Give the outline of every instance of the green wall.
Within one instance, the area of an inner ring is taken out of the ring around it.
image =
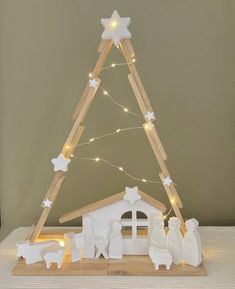
[[[78,0],[1,0],[0,4],[1,50],[1,82],[0,86],[1,98],[0,114],[1,120],[1,173],[0,177],[2,222],[1,237],[17,226],[30,226],[38,217],[41,211],[40,204],[54,173],[50,160],[58,154],[72,125],[71,117],[87,81],[87,76],[97,60],[97,49],[103,29],[99,18],[109,17],[114,9],[118,10],[121,16],[130,16],[132,20],[130,28],[136,53],[137,67],[157,117],[157,127],[168,156],[167,164],[184,204],[182,211],[184,218],[197,217],[202,225],[235,225],[234,131],[235,53],[234,26],[235,1],[203,0],[196,1],[177,0],[148,1]],[[154,196],[169,206],[163,187],[158,184],[137,183],[124,175],[102,164],[79,160],[75,158],[72,162],[65,182],[48,221],[49,226],[58,224],[58,217],[64,213],[123,190],[125,186],[137,185],[144,191]],[[75,154],[80,156],[103,157],[128,169],[133,175],[157,180],[160,170],[144,133],[140,130],[120,134],[77,149]],[[86,128],[81,141],[119,128],[142,125],[140,119],[124,113],[99,91],[85,121]],[[128,70],[125,65],[111,70],[102,71],[102,85],[117,100],[139,114],[139,109],[127,78]],[[105,64],[123,61],[118,49],[114,49]],[[72,224],[79,224],[79,219]]]

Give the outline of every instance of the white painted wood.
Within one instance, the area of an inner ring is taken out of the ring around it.
[[[191,265],[196,267],[200,265],[202,261],[202,249],[200,236],[198,232],[198,228],[199,222],[195,219],[190,219],[185,222],[187,231],[184,237],[184,259],[187,264]]]
[[[62,267],[64,256],[64,251],[65,251],[63,247],[60,247],[60,248],[56,250],[47,249],[46,248],[47,252],[43,253],[43,258],[46,264],[46,268],[49,269],[50,269],[52,263],[56,263],[57,264],[57,268],[60,269]]]
[[[147,276],[143,277],[127,276],[62,276],[58,277],[54,276],[20,277],[12,277],[11,272],[16,263],[15,250],[15,244],[24,239],[31,228],[20,227],[11,232],[8,237],[3,240],[0,244],[0,289],[30,289],[34,288],[41,289],[67,289],[72,288],[83,289],[81,288],[97,289],[97,284],[103,289],[117,288],[140,289],[190,289],[235,289],[235,284],[234,264],[235,256],[235,227],[199,227],[199,231],[202,239],[203,249],[203,263],[207,270],[208,276],[204,277],[169,277]],[[71,228],[72,232],[75,228]]]
[[[159,270],[159,266],[161,265],[165,265],[167,270],[170,270],[170,267],[172,263],[172,256],[169,250],[167,249],[161,249],[157,247],[152,245],[153,246],[150,246],[148,251],[149,253],[149,255],[154,265],[155,270]]]
[[[109,258],[112,259],[122,259],[123,257],[123,244],[122,235],[121,231],[122,227],[121,223],[117,221],[114,221],[112,225],[112,230],[110,235],[109,246]]]
[[[123,254],[138,255],[148,255],[148,249],[149,241],[147,236],[141,238],[137,238],[137,227],[142,225],[148,227],[149,223],[153,216],[162,217],[162,212],[153,206],[142,199],[138,199],[132,204],[127,200],[121,200],[114,203],[95,210],[94,211],[90,211],[88,215],[83,216],[83,219],[89,216],[92,221],[92,227],[94,231],[95,238],[103,237],[109,241],[110,236],[110,232],[112,221],[116,220],[121,222],[122,226],[131,226],[132,230],[132,236],[128,237],[123,237]],[[136,215],[137,210],[145,214],[147,218],[146,220],[137,220]],[[132,219],[122,219],[123,214],[130,211],[132,212]],[[84,234],[85,250],[87,245],[86,237]]]
[[[101,256],[104,255],[102,256],[106,259],[108,259],[108,254],[106,250],[108,244],[108,240],[107,240],[103,237],[99,237],[95,239],[95,245],[97,249],[97,252],[95,256],[95,259],[97,259]]]
[[[26,264],[32,264],[38,262],[43,261],[42,250],[48,247],[54,246],[52,247],[55,249],[60,247],[59,242],[55,241],[46,241],[34,243],[31,244],[29,240],[21,242],[16,243],[17,250],[16,255],[18,257],[23,257],[25,260]]]
[[[131,18],[129,17],[120,17],[117,11],[115,10],[114,10],[111,17],[109,18],[103,18],[102,17],[101,22],[105,29],[102,34],[102,39],[112,39],[113,43],[118,47],[119,44],[122,39],[129,39],[131,38],[131,34],[129,30],[127,28],[131,22]]]
[[[83,255],[84,241],[84,235],[83,233],[79,233],[75,234],[72,232],[71,232],[69,233],[64,234],[65,248],[65,254],[68,255],[70,254],[71,256],[71,261],[74,262],[80,261]]]
[[[94,229],[93,218],[89,216],[85,216],[83,219],[83,230],[82,232],[84,236],[84,258],[94,258],[95,254],[95,234]]]
[[[173,263],[175,264],[179,264],[183,259],[183,240],[182,235],[180,229],[180,224],[181,224],[179,219],[175,217],[173,217],[169,219],[168,224],[169,230],[167,233],[167,247],[171,253],[173,259]]]
[[[153,245],[160,249],[162,249],[166,248],[166,234],[164,228],[164,223],[163,218],[157,217],[158,216],[154,217],[153,218],[151,222],[150,242],[150,245]]]
[[[141,199],[141,196],[138,191],[138,187],[137,186],[132,188],[130,187],[125,187],[125,194],[123,198],[123,199],[127,201],[132,205],[134,205],[137,201]]]

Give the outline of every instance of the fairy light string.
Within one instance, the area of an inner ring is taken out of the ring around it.
[[[102,162],[124,173],[125,175],[134,180],[139,181],[146,183],[162,184],[162,182],[154,180],[151,180],[143,178],[136,177],[131,174],[127,171],[121,166],[119,166],[105,159],[98,157],[95,158],[87,157],[73,156],[75,155],[72,156],[78,159],[85,160],[87,160],[97,162]]]
[[[145,178],[141,178],[134,176],[121,166],[119,166],[105,159],[98,157],[94,158],[88,157],[76,156],[73,154],[71,154],[71,157],[83,160],[86,160],[96,162],[101,162],[113,168],[118,170],[124,174],[128,177],[136,181],[139,181],[145,183],[162,184],[162,182],[154,180],[147,179]],[[143,126],[139,127],[133,127],[121,128],[114,130],[116,131],[111,132],[98,136],[90,138],[89,141],[78,144],[76,147],[79,147],[92,144],[94,142],[101,139],[118,134],[118,133],[133,130],[143,129]],[[139,118],[144,119],[143,115],[137,113],[130,110],[125,106],[117,101],[115,99],[104,87],[100,86],[100,87],[102,91],[103,95],[107,96],[113,104],[122,109],[123,112],[128,113]],[[101,71],[116,68],[114,67],[124,66],[132,64],[136,62],[136,58],[134,58],[129,62],[113,63],[107,66],[103,66],[100,70]],[[173,208],[173,203],[176,201],[173,199],[171,199],[171,206],[169,210],[166,214],[163,215],[163,219],[165,220],[170,214]],[[144,123],[144,127],[151,130],[153,125],[151,121],[150,122]],[[92,73],[89,73],[89,78],[93,78],[93,77]]]
[[[141,126],[139,127],[131,127],[123,128],[119,128],[112,132],[108,133],[98,136],[90,138],[89,141],[78,144],[77,147],[88,145],[89,145],[94,142],[101,139],[111,136],[113,136],[122,132],[133,130],[143,130],[143,127]]]
[[[110,94],[110,93],[101,86],[101,89],[104,95],[108,97],[112,102],[115,105],[119,107],[126,113],[128,113],[140,118],[144,119],[142,115],[129,110],[129,109],[120,103],[115,100]]]

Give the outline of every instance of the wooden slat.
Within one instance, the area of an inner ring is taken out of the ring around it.
[[[80,126],[75,130],[72,129],[72,130],[69,136],[65,144],[62,149],[62,152],[65,157],[70,158],[71,155],[74,151],[77,145],[84,130],[84,126]]]
[[[97,85],[95,88],[88,85],[88,87],[89,88],[85,89],[83,98],[81,101],[81,106],[80,103],[79,103],[73,117],[75,120],[74,127],[76,130],[76,127],[80,125],[83,121],[93,100],[97,90],[100,84],[101,80],[98,78],[96,78],[97,84]]]
[[[166,166],[164,161],[159,150],[157,145],[151,133],[151,130],[145,127],[147,126],[143,125],[144,129],[150,144],[156,157],[158,162],[161,169],[164,173],[164,174],[169,175],[169,173]]]
[[[155,126],[153,126],[153,128],[151,130],[151,134],[154,140],[157,145],[162,157],[164,161],[167,160],[167,156],[163,146],[160,139]]]
[[[71,263],[69,256],[65,256],[62,269],[57,269],[56,264],[52,264],[50,270],[46,269],[46,266],[44,262],[40,262],[29,265],[26,265],[24,260],[20,259],[11,273],[15,276],[96,276],[101,275],[106,276],[110,275],[123,276],[206,276],[207,274],[203,264],[197,267],[195,267],[185,264],[176,265],[172,264],[170,270],[166,270],[165,266],[160,266],[159,270],[155,270],[152,262],[149,256],[124,256],[123,259],[111,259],[107,260],[103,258],[97,259],[83,259],[78,262]],[[147,286],[132,286],[133,280],[128,283],[123,284],[121,280],[115,278],[116,283],[115,286],[97,286],[95,287],[116,288],[143,288]],[[155,288],[154,282],[160,282],[159,278],[151,283],[149,283],[148,288]],[[100,279],[97,279],[97,285]],[[174,288],[171,286],[167,288]],[[162,289],[163,287],[157,287]],[[91,287],[95,288],[94,286],[90,286]]]
[[[121,48],[123,55],[125,59],[128,64],[129,68],[135,79],[143,100],[148,111],[153,111],[153,110],[148,98],[142,83],[137,70],[134,63],[132,61],[132,57],[130,51],[129,52],[130,47],[132,47],[130,40],[126,39],[125,39],[121,41]]]
[[[27,234],[25,238],[25,240],[29,240],[32,235],[34,230],[35,230],[36,224],[32,224],[32,227],[31,225],[30,229]]]
[[[40,233],[41,230],[44,225],[56,198],[59,190],[60,189],[65,178],[63,172],[59,171],[60,172],[56,172],[51,184],[49,187],[49,188],[44,199],[45,200],[48,198],[51,202],[52,200],[52,204],[51,208],[46,207],[45,209],[44,207],[41,215],[31,235],[29,239],[30,239],[31,242],[34,242]]]
[[[110,40],[101,40],[101,41],[98,47],[98,51],[100,54],[100,55],[94,69],[92,73],[92,78],[97,77],[100,73],[103,65],[112,46],[112,41]],[[76,109],[73,115],[73,119],[76,120],[79,113],[81,111],[88,94],[90,89],[89,86],[89,81],[86,86],[80,99]]]
[[[129,73],[128,78],[129,80],[138,103],[144,117],[147,123],[148,120],[146,116],[147,110],[145,103],[143,100],[140,92],[135,79],[133,75]],[[163,146],[158,135],[155,127],[152,128],[151,133],[157,145],[163,159],[164,160],[168,159],[166,154]]]
[[[148,111],[142,98],[142,96],[137,85],[133,75],[131,74],[129,74],[128,77],[130,83],[133,90],[134,94],[136,98],[142,113],[146,121],[148,121],[148,118],[147,120],[146,115],[147,111]]]
[[[101,47],[99,48],[103,50],[100,51],[100,55],[98,60],[93,71],[92,70],[92,75],[93,77],[97,77],[100,73],[101,69],[112,46],[112,40],[102,40],[100,45]]]
[[[106,42],[110,40],[105,40],[102,39],[99,45],[97,50],[99,54],[100,53],[104,50],[104,49],[107,44],[108,43]]]
[[[124,191],[120,193],[116,194],[101,200],[93,203],[81,208],[65,214],[60,217],[59,221],[60,223],[64,223],[68,221],[72,220],[81,216],[84,214],[89,212],[103,207],[111,204],[118,201],[122,200],[124,195]]]
[[[82,94],[81,98],[80,98],[77,106],[75,110],[72,118],[73,118],[75,121],[77,117],[79,112],[81,109],[84,103],[84,102],[86,99],[89,92],[90,87],[89,86],[89,81],[86,85],[86,86]]]
[[[97,209],[101,208],[122,200],[125,194],[125,192],[121,192],[101,200],[93,203],[81,208],[65,214],[60,217],[59,222],[62,223],[72,220]],[[165,212],[166,208],[164,204],[153,198],[147,194],[141,191],[139,191],[139,195],[140,194],[142,199],[158,209],[164,212]]]
[[[139,191],[139,193],[141,196],[142,200],[143,200],[148,203],[157,208],[163,212],[167,211],[166,210],[166,206],[162,203],[160,202],[156,199],[141,191]]]
[[[169,186],[163,185],[170,201],[173,209],[176,216],[177,217],[178,217],[181,223],[181,230],[183,234],[184,234],[186,230],[184,220],[178,207],[176,201],[174,194],[173,195]],[[162,182],[165,177],[163,173],[160,173],[159,175]]]
[[[128,39],[126,39],[125,42],[126,47],[128,51],[128,55],[133,59],[135,56],[135,52],[130,40]]]

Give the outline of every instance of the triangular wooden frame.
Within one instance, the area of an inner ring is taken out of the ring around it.
[[[82,124],[84,119],[93,100],[101,80],[98,77],[108,54],[113,44],[111,39],[109,40],[102,40],[98,48],[99,56],[98,60],[92,72],[92,77],[96,79],[97,83],[96,87],[90,87],[88,82],[73,115],[74,124],[64,145],[61,152],[66,158],[70,158],[70,157],[78,143],[84,129]],[[152,108],[140,78],[133,60],[135,53],[130,40],[128,39],[123,39],[120,43],[119,47],[129,67],[130,73],[128,77],[130,83],[144,118],[148,122],[146,115],[147,112],[153,112]],[[144,123],[144,129],[155,156],[162,171],[159,175],[162,182],[164,178],[170,176],[165,163],[167,157],[164,149],[156,130],[154,126],[150,129]],[[180,211],[182,204],[173,182],[172,182],[170,186],[164,185],[168,197],[173,208],[175,215],[181,220],[181,230],[185,233],[185,226],[183,218]],[[43,200],[49,199],[53,204],[62,185],[65,178],[64,172],[58,170],[55,174],[47,192]],[[36,240],[42,229],[47,219],[52,207],[44,207],[42,212],[36,224],[33,225],[27,238],[32,242]]]

